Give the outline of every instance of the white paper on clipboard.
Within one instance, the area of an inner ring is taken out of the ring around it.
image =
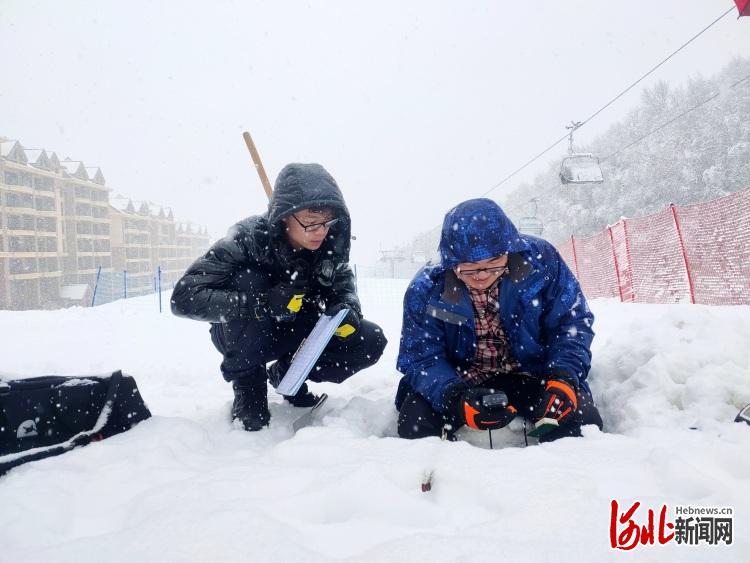
[[[305,380],[343,319],[348,313],[349,309],[343,309],[333,317],[322,315],[309,335],[302,343],[295,354],[289,368],[276,389],[279,394],[290,396],[295,395]]]

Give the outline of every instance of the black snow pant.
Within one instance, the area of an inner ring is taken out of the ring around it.
[[[449,437],[464,423],[449,413],[440,413],[435,411],[427,400],[411,388],[399,406],[398,433],[401,438],[413,439],[441,435],[444,426],[448,425],[452,428]],[[508,396],[510,404],[517,408],[518,414],[530,420],[530,414],[541,401],[545,387],[541,379],[524,374],[516,374],[498,375],[480,386],[503,390]],[[540,442],[549,442],[560,438],[581,435],[581,425],[595,424],[601,429],[603,424],[600,414],[593,401],[592,395],[583,388],[577,392],[578,409],[556,429],[549,432],[540,438]]]
[[[223,356],[221,371],[225,380],[230,382],[241,379],[267,378],[265,364],[279,359],[282,374],[286,371],[293,355],[303,340],[310,332],[319,318],[318,312],[302,309],[291,322],[278,322],[268,319],[242,319],[225,323],[212,324],[210,331],[213,344]],[[323,381],[341,383],[355,373],[376,363],[380,358],[387,343],[386,337],[379,325],[362,319],[360,329],[345,339],[334,336],[329,343],[309,375],[308,380],[316,382]]]

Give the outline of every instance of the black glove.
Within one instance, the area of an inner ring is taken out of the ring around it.
[[[332,317],[339,313],[343,309],[348,309],[348,313],[342,320],[335,333],[337,337],[344,339],[349,337],[360,329],[361,320],[357,312],[345,303],[340,303],[336,304],[330,305],[326,308],[325,314]]]
[[[508,404],[508,397],[503,391],[489,388],[475,387],[465,389],[453,399],[449,409],[454,416],[471,428],[477,430],[492,430],[502,428],[515,418],[517,411],[514,407]]]
[[[574,419],[577,409],[577,396],[575,388],[568,382],[558,379],[548,379],[539,404],[535,408],[532,414],[532,419],[537,420],[544,418],[550,418],[555,420],[560,424],[566,423]]]
[[[266,303],[269,314],[278,321],[283,322],[292,321],[300,310],[302,306],[302,301],[305,294],[305,287],[298,284],[280,283],[269,290],[267,294],[267,299]]]

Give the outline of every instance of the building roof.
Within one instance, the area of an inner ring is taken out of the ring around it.
[[[98,184],[103,185],[105,184],[105,179],[99,167],[86,167],[86,171],[88,176],[91,181]]]
[[[47,170],[53,170],[54,166],[49,157],[44,149],[24,149],[28,162],[28,163],[37,168]]]
[[[182,229],[182,233],[187,234],[203,235],[207,235],[208,233],[207,227],[201,225],[190,220],[174,220],[177,227]]]
[[[49,157],[49,159],[51,166],[55,169],[59,169],[61,166],[60,161],[56,153],[52,152]]]
[[[173,219],[172,209],[170,207],[161,205],[152,201],[140,200],[134,200],[134,204],[138,208],[138,212],[142,214],[147,214],[151,217],[161,219]]]
[[[120,194],[114,196],[109,198],[109,202],[112,207],[119,211],[123,213],[130,214],[136,214],[136,210],[133,203],[132,199],[129,198]]]
[[[63,170],[68,176],[77,178],[85,180],[89,180],[85,167],[82,161],[74,161],[69,158],[67,158],[60,163]]]
[[[27,161],[22,146],[19,141],[6,139],[4,140],[0,140],[0,157],[5,158],[5,159],[26,164]]]

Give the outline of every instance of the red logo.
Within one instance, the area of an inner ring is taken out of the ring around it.
[[[666,520],[667,506],[663,504],[659,512],[658,524],[655,524],[655,515],[653,509],[648,509],[646,523],[640,526],[633,518],[641,503],[636,500],[630,508],[620,513],[617,500],[611,500],[610,534],[610,544],[613,549],[631,550],[640,545],[654,544],[657,540],[659,545],[663,545],[674,539],[675,533],[666,534],[666,532],[674,530],[674,524]]]

